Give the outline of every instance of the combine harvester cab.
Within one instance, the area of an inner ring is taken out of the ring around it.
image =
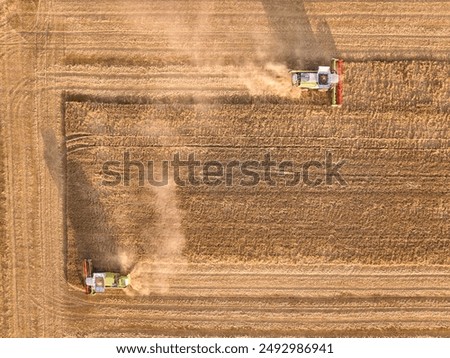
[[[290,71],[291,77],[292,85],[304,90],[331,91],[331,106],[341,106],[343,102],[343,60],[337,59],[332,59],[331,66],[319,66],[318,71],[300,70],[294,70]]]
[[[119,273],[107,272],[93,272],[93,267],[91,259],[84,259],[83,262],[83,276],[85,291],[88,294],[102,293],[105,292],[105,288],[116,288],[123,289],[127,287],[131,282],[130,275],[120,275]]]

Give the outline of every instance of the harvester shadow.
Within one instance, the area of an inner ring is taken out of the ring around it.
[[[116,258],[118,250],[118,242],[115,228],[105,209],[100,200],[100,192],[92,184],[85,173],[83,166],[78,161],[67,157],[67,186],[66,199],[67,231],[66,238],[67,246],[65,251],[66,255],[67,280],[76,280],[77,275],[81,280],[81,264],[83,259],[88,258],[92,258],[95,269],[119,272],[120,270],[119,264],[111,260],[111,258]],[[70,272],[71,267],[76,268]]]
[[[78,285],[82,280],[82,261],[86,258],[92,258],[95,271],[107,271],[118,272],[126,274],[132,271],[135,264],[134,255],[143,256],[147,253],[148,242],[140,239],[140,231],[153,232],[155,220],[148,205],[153,202],[153,197],[144,196],[149,191],[139,187],[110,187],[99,182],[97,166],[101,164],[98,160],[96,149],[91,147],[84,147],[74,150],[71,146],[67,147],[67,137],[72,138],[74,133],[66,133],[66,105],[67,101],[87,102],[90,96],[69,95],[65,92],[62,97],[61,114],[63,121],[64,152],[61,160],[62,164],[62,192],[64,216],[64,238],[63,242],[64,274],[66,281]],[[133,104],[152,103],[149,98],[121,97],[95,97],[96,103],[108,103]],[[50,171],[55,171],[53,160],[55,156],[52,152],[56,142],[55,135],[51,133],[46,133],[45,154]],[[129,240],[127,228],[137,228],[138,232],[134,240]],[[132,254],[128,259],[125,254]],[[92,162],[89,158],[96,158]],[[185,100],[190,102],[190,97]],[[127,199],[122,199],[125,194]]]
[[[303,69],[314,68],[320,65],[328,64],[331,58],[339,56],[329,27],[325,20],[319,20],[316,33],[314,33],[311,23],[305,8],[303,0],[261,0],[271,27],[274,31],[276,37],[274,47],[266,50],[274,57],[271,60],[286,64],[290,69]]]

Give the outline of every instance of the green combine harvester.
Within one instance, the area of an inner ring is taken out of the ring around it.
[[[105,292],[105,288],[112,288],[123,289],[130,285],[130,275],[120,275],[119,273],[107,272],[94,272],[91,258],[83,260],[83,261],[83,279],[86,293],[89,294],[101,293]]]
[[[292,70],[288,72],[291,74],[292,85],[298,87],[303,90],[310,90],[327,91],[331,92],[331,105],[338,107],[342,105],[343,101],[343,60],[333,58],[331,62],[331,66],[319,66],[318,71],[300,70]]]

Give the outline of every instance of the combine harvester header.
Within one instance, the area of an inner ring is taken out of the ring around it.
[[[318,71],[300,70],[290,70],[292,85],[298,87],[303,90],[310,90],[327,91],[331,92],[331,105],[335,107],[341,106],[343,102],[343,66],[344,60],[333,58],[331,62],[331,66],[319,66]]]

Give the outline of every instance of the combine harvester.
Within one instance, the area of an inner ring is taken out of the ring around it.
[[[288,72],[291,74],[292,85],[298,87],[303,90],[331,91],[331,105],[335,107],[341,106],[343,102],[343,60],[333,58],[330,66],[319,66],[318,71],[292,70]]]
[[[105,288],[115,288],[122,289],[127,287],[130,283],[130,275],[123,276],[118,273],[108,272],[93,272],[93,267],[91,259],[84,259],[83,262],[83,279],[86,293],[89,294],[101,293],[105,292]]]

